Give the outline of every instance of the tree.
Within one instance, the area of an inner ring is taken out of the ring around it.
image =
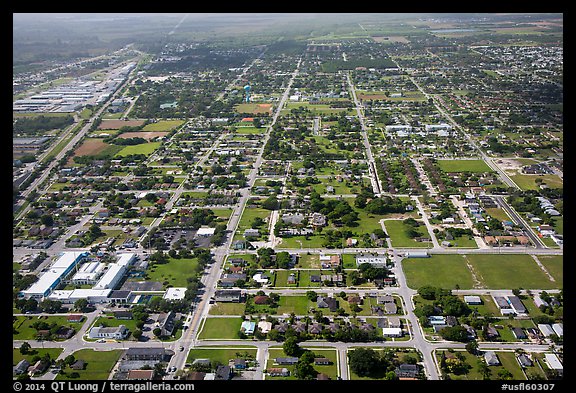
[[[505,369],[501,369],[498,373],[498,379],[501,380],[509,380],[513,379],[513,375],[512,374],[509,370]]]
[[[157,337],[160,337],[161,335],[161,330],[160,328],[156,328],[153,330],[153,334]]]
[[[31,346],[28,342],[23,342],[20,347],[19,349],[21,354],[24,355],[28,354],[30,352]]]
[[[478,360],[478,370],[482,376],[485,380],[489,379],[491,374],[491,371],[489,367],[484,361],[480,360]]]
[[[285,341],[283,345],[283,350],[286,355],[291,356],[297,356],[300,354],[301,350],[300,346],[298,345],[298,341],[296,337],[288,337]]]
[[[465,347],[467,351],[471,354],[476,354],[478,349],[478,344],[476,340],[471,340],[473,341],[468,342]]]
[[[137,340],[139,341],[143,333],[142,330],[141,330],[137,328],[132,332],[132,336]]]
[[[86,298],[79,298],[81,299],[76,300],[74,304],[74,308],[79,311],[84,312],[85,309],[86,311],[88,304],[88,302]]]
[[[306,294],[307,298],[311,301],[316,301],[318,296],[316,292],[311,290],[309,291],[307,291]]]
[[[67,356],[66,356],[63,362],[69,366],[73,364],[76,360],[75,356],[72,354]]]
[[[370,348],[358,348],[349,352],[348,354],[350,369],[359,376],[369,376],[378,370],[382,368],[382,364],[380,356],[377,352]]]
[[[465,342],[468,341],[468,331],[463,326],[457,325],[459,326],[447,327],[440,330],[440,334],[445,340]]]

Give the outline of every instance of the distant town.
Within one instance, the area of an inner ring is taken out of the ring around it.
[[[139,380],[347,380],[360,381],[425,380],[560,381],[563,377],[563,14],[13,14],[13,379],[18,381]]]

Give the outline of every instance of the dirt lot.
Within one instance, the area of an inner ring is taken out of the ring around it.
[[[97,154],[109,146],[109,145],[100,139],[92,138],[84,141],[85,142],[74,151],[74,156],[78,156],[95,155]]]
[[[142,120],[108,120],[104,119],[98,127],[98,129],[118,129],[124,126],[139,126],[141,125],[146,121]]]
[[[508,173],[513,173],[518,171],[518,173],[523,165],[523,164],[518,161],[514,160],[516,159],[512,159],[498,158],[500,159],[495,159],[494,162],[503,170]]]

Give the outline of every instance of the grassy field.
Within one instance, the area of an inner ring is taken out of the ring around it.
[[[461,289],[472,289],[474,284],[472,275],[466,265],[464,258],[460,255],[433,255],[429,258],[407,258],[403,259],[402,264],[403,270],[406,276],[407,284],[410,288],[416,289],[422,286],[427,285],[449,289],[453,289],[457,283]]]
[[[161,120],[156,123],[152,123],[145,125],[142,129],[142,131],[170,131],[175,128],[178,127],[184,123],[184,121],[180,120]]]
[[[424,248],[431,247],[432,243],[430,242],[419,242],[406,236],[406,232],[410,227],[404,224],[402,220],[385,220],[386,231],[390,237],[392,246],[395,247],[418,248]],[[420,236],[428,238],[431,236],[423,224],[415,229],[420,233]]]
[[[556,282],[556,288],[563,288],[563,256],[537,256],[538,260],[542,263],[548,272],[555,278]]]
[[[512,373],[514,380],[524,380],[526,379],[517,361],[516,361],[514,352],[508,352],[498,351],[496,353],[501,363],[499,366],[490,366],[489,368],[491,372],[489,379],[495,381],[498,377],[498,372],[505,369]],[[478,361],[484,361],[480,358],[465,351],[457,351],[465,356],[466,362],[472,367],[467,374],[459,375],[449,374],[452,380],[479,380],[484,379],[478,369]],[[437,352],[438,360],[440,351]]]
[[[148,269],[148,276],[151,281],[157,281],[162,282],[165,288],[169,285],[176,287],[185,287],[188,285],[187,278],[191,277],[198,262],[196,258],[179,259],[169,258],[169,263],[165,264],[155,264]]]
[[[418,358],[418,355],[413,348],[400,349],[398,348],[391,348],[394,352],[394,357],[399,359],[402,361],[405,356],[415,357]],[[369,377],[361,377],[357,375],[354,371],[350,369],[350,380],[356,380],[354,381],[363,380],[367,381],[372,380],[383,380],[386,374],[384,369],[379,375],[375,375],[373,378]],[[373,347],[369,347],[372,349],[380,353],[383,349]],[[356,348],[352,348],[348,351],[355,349]]]
[[[547,185],[550,188],[563,188],[563,181],[556,175],[551,174],[539,175],[535,175],[517,174],[515,175],[510,175],[510,178],[523,190],[539,190],[539,186],[536,182],[536,179],[539,178],[543,179],[543,183]]]
[[[238,318],[206,318],[201,331],[199,335],[199,339],[237,339],[240,329],[242,321]]]
[[[234,132],[237,134],[263,134],[267,131],[265,127],[258,128],[253,126],[243,126],[241,127],[237,127],[236,131]]]
[[[115,154],[115,157],[122,157],[135,154],[142,154],[147,156],[151,154],[160,146],[162,142],[150,142],[141,144],[125,146],[122,150]]]
[[[305,296],[281,296],[279,302],[279,306],[276,312],[280,315],[285,313],[289,314],[293,312],[297,315],[307,315],[310,308],[316,305]]]
[[[470,172],[474,173],[493,172],[493,170],[482,160],[438,160],[437,163],[440,169],[444,172]]]
[[[24,359],[25,359],[32,364],[32,359],[37,356],[43,357],[47,353],[49,354],[51,359],[57,359],[59,355],[63,352],[63,348],[32,348],[30,354],[22,355],[19,349],[13,349],[12,364],[15,366],[19,362]]]
[[[74,323],[68,322],[66,316],[44,316],[39,320],[37,316],[17,316],[13,324],[13,326],[18,333],[13,334],[13,340],[34,340],[37,333],[36,329],[32,328],[32,324],[38,321],[42,321],[50,324],[55,323],[60,326],[68,326],[74,328],[77,332],[82,327],[82,323]]]
[[[467,259],[473,267],[479,279],[486,288],[495,289],[508,289],[513,288],[536,289],[550,289],[557,288],[556,284],[550,281],[543,271],[539,268],[535,261],[528,255],[521,254],[503,255],[477,255],[467,255]]]
[[[312,235],[310,236],[294,236],[282,238],[282,242],[280,244],[280,248],[322,248],[324,240],[324,235]]]
[[[243,315],[246,305],[243,303],[234,303],[224,302],[222,303],[216,303],[212,305],[209,311],[209,315]]]
[[[83,360],[86,362],[86,366],[84,370],[73,371],[79,372],[80,377],[77,379],[84,380],[107,380],[112,369],[120,357],[123,351],[122,350],[102,351],[98,351],[90,349],[82,349],[74,353],[75,358]],[[58,374],[56,378],[58,380],[70,380],[71,378],[64,374]]]
[[[511,220],[507,213],[501,208],[486,208],[486,213],[492,217],[500,221],[509,221]]]
[[[339,377],[337,363],[337,351],[333,349],[315,348],[306,348],[311,350],[315,355],[317,357],[323,357],[328,358],[332,363],[328,365],[318,365],[312,364],[313,368],[319,373],[323,373],[333,380]],[[273,364],[275,363],[274,359],[280,357],[285,357],[287,356],[281,348],[270,348],[266,365],[266,369],[275,368],[287,368],[290,372],[290,376],[286,377],[277,377],[266,375],[266,380],[296,380],[297,378],[293,375],[295,366],[291,365],[283,365]]]
[[[229,360],[237,358],[242,354],[247,353],[251,355],[255,358],[256,357],[257,349],[253,347],[241,347],[225,348],[199,347],[190,350],[187,359],[187,363],[192,363],[196,359],[208,358],[212,361],[217,361],[224,365],[228,364]]]

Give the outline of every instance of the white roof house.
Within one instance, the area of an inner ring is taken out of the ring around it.
[[[548,365],[551,369],[558,370],[563,370],[563,366],[556,354],[545,354],[545,360]]]
[[[535,295],[533,299],[536,306],[539,307],[542,305],[547,306],[549,305],[546,301],[542,300],[539,295]]]
[[[382,328],[382,332],[383,336],[388,337],[401,337],[402,335],[402,329],[400,328]]]
[[[563,335],[563,324],[561,323],[555,323],[551,325],[555,333],[558,337],[562,337]]]
[[[268,333],[272,328],[272,323],[267,321],[259,321],[257,326],[261,331],[263,333]]]
[[[537,324],[538,328],[546,338],[553,334],[556,334],[554,330],[551,325],[547,324]]]

